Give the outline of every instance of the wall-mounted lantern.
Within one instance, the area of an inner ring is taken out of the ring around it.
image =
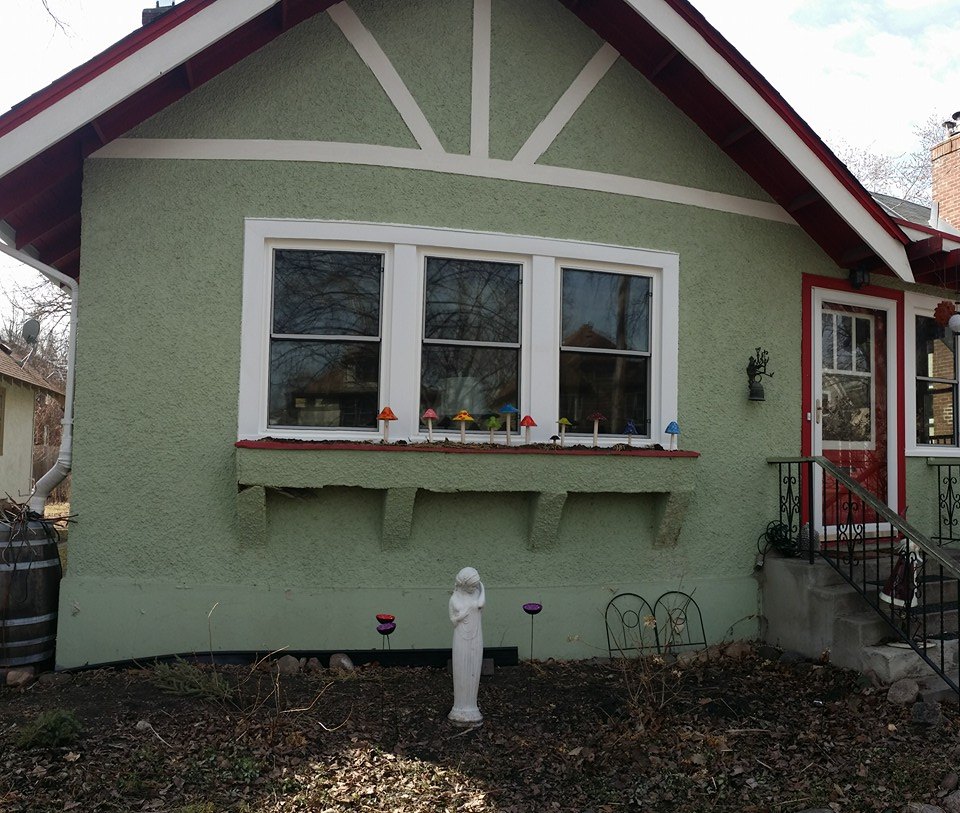
[[[765,401],[765,394],[762,382],[762,376],[772,377],[774,373],[768,373],[766,370],[769,359],[769,352],[757,347],[754,356],[750,357],[746,369],[748,380],[748,385],[749,391],[748,400],[753,401]]]
[[[848,279],[851,286],[854,290],[858,290],[870,283],[870,272],[865,268],[860,265],[850,269]]]

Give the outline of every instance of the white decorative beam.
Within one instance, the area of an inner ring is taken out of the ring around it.
[[[556,103],[548,115],[539,124],[513,159],[516,163],[534,164],[550,146],[619,56],[618,52],[606,42],[583,68],[580,73]]]
[[[364,26],[355,13],[345,1],[330,7],[327,12],[331,18],[354,48],[362,60],[373,73],[402,118],[408,128],[422,149],[430,152],[443,153],[444,149],[422,111],[389,59],[368,29]]]
[[[473,35],[472,81],[471,133],[470,154],[475,157],[486,159],[489,155],[491,39],[491,8],[492,0],[474,0]]]
[[[346,164],[400,168],[601,192],[692,206],[794,225],[792,217],[778,204],[706,190],[649,180],[591,171],[445,153],[433,153],[418,149],[336,142],[214,139],[162,139],[120,138],[93,153],[91,159],[159,159],[192,160],[284,161]]]

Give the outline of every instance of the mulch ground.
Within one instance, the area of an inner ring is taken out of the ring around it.
[[[913,727],[910,708],[888,704],[885,691],[866,686],[858,675],[818,664],[781,664],[752,656],[736,661],[725,659],[686,668],[650,663],[550,663],[501,668],[481,683],[482,728],[457,730],[445,718],[453,697],[450,675],[440,669],[372,667],[341,675],[321,672],[279,676],[241,666],[217,669],[229,683],[229,697],[217,701],[163,692],[150,669],[87,672],[20,690],[0,689],[0,812],[15,813],[58,811],[174,811],[178,813],[297,811],[683,811],[786,812],[828,807],[835,811],[898,811],[911,801],[937,803],[941,781],[960,761],[957,706],[944,706],[944,718],[934,729]],[[49,709],[71,710],[83,727],[75,742],[59,747],[27,747],[18,743],[25,726]]]

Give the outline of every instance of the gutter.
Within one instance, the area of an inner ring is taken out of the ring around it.
[[[16,249],[0,240],[0,251],[34,269],[56,284],[69,288],[71,296],[71,305],[67,357],[67,371],[65,391],[62,439],[57,460],[51,468],[36,484],[27,507],[30,512],[42,517],[45,501],[54,488],[62,482],[72,469],[72,441],[77,319],[79,291],[79,285],[77,281],[54,268]]]

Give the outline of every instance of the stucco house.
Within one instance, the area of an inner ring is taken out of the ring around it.
[[[0,342],[0,500],[9,498],[22,504],[29,497],[33,483],[33,457],[37,398],[62,398],[63,394],[59,388],[45,380],[28,366],[21,366],[9,347]]]
[[[71,568],[62,585],[57,662],[66,667],[174,651],[218,650],[329,649],[378,647],[374,613],[395,613],[394,649],[448,645],[447,599],[454,574],[466,564],[478,568],[487,586],[486,639],[494,645],[522,645],[530,628],[520,604],[539,601],[537,655],[567,658],[606,654],[603,608],[616,593],[692,592],[703,611],[707,640],[756,636],[762,611],[754,571],[757,535],[777,516],[781,484],[769,458],[830,455],[883,501],[921,527],[937,525],[936,470],[926,458],[958,456],[956,342],[932,317],[937,304],[954,296],[960,239],[949,226],[927,227],[899,219],[872,198],[778,94],[686,0],[346,0],[186,0],[0,118],[0,225],[14,254],[77,288],[73,445],[61,468],[73,466]],[[492,450],[484,421],[509,402],[537,422],[528,448],[519,433]],[[746,368],[759,349],[769,354],[764,401],[750,400]],[[387,405],[397,415],[384,446],[376,415]],[[475,418],[462,448],[454,416],[464,408]],[[562,450],[551,445],[560,417],[571,421]],[[439,415],[432,431],[450,444],[428,444],[427,408]]]

